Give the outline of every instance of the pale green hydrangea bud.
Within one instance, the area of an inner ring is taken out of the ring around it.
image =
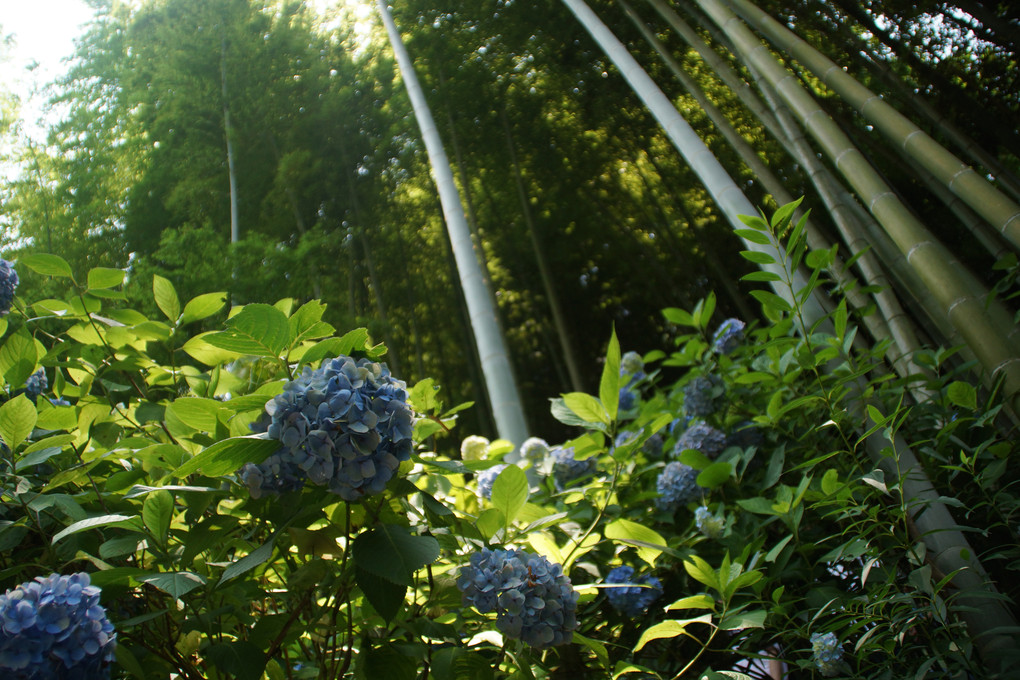
[[[462,460],[485,460],[487,451],[490,442],[487,438],[476,435],[472,435],[465,438],[462,442],[460,451]]]

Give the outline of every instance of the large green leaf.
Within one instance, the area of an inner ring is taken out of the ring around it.
[[[37,420],[37,413],[35,405],[26,397],[22,394],[11,399],[0,406],[0,436],[11,451],[15,451],[28,437],[32,432]]]
[[[11,334],[0,349],[0,373],[9,384],[16,388],[23,387],[27,378],[34,372],[38,356],[35,343],[32,337],[23,328],[16,332]]]
[[[615,420],[618,412],[620,384],[620,366],[621,356],[619,344],[614,328],[608,345],[606,359],[600,382],[599,397],[602,405],[608,413],[610,420]]]
[[[285,314],[271,305],[261,304],[251,304],[245,306],[240,312],[227,321],[227,330],[216,333],[212,333],[204,337],[206,342],[220,348],[251,355],[277,357],[290,344],[291,334],[288,320]]]
[[[167,409],[182,422],[196,430],[211,433],[215,432],[220,412],[226,410],[222,403],[216,400],[198,397],[182,397],[171,403]]]
[[[575,392],[562,395],[565,406],[582,419],[591,423],[600,423],[607,424],[610,422],[610,418],[604,405],[597,399],[589,394],[578,392]]]
[[[168,594],[175,599],[179,599],[189,592],[205,585],[206,581],[201,575],[185,571],[183,572],[172,572],[162,573],[141,579],[142,582],[149,584]]]
[[[260,463],[281,446],[277,440],[265,439],[259,436],[249,436],[221,440],[184,463],[173,472],[174,476],[180,478],[201,470],[205,475],[213,477],[233,473],[247,463]]]
[[[89,271],[87,277],[87,285],[89,290],[98,290],[112,288],[121,285],[124,281],[126,274],[125,270],[102,267],[96,267]]]
[[[172,283],[167,279],[158,275],[153,275],[153,293],[156,304],[173,324],[177,321],[180,315],[180,304],[178,296]]]
[[[215,292],[197,296],[191,300],[186,304],[182,313],[180,321],[181,325],[192,322],[204,319],[217,313],[225,306],[227,297],[226,292]]]
[[[132,516],[117,514],[110,514],[86,519],[75,522],[53,536],[51,543],[56,543],[67,536],[91,529],[126,522],[135,518]]]
[[[171,493],[165,490],[158,490],[148,495],[143,504],[142,515],[143,523],[150,533],[156,538],[160,545],[166,545],[168,535],[174,512],[174,499]]]
[[[358,536],[353,543],[353,555],[356,565],[362,569],[399,585],[413,585],[413,572],[438,559],[440,551],[438,541],[430,536],[414,536],[404,527],[396,525],[382,525]]]
[[[72,277],[72,270],[66,261],[61,257],[54,255],[42,253],[37,254],[23,255],[18,258],[18,264],[23,265],[36,272],[43,275],[57,277]]]
[[[355,573],[356,583],[365,595],[369,602],[386,621],[391,621],[399,611],[405,599],[407,585],[398,584],[364,569],[358,566]]]
[[[491,502],[494,508],[498,509],[503,513],[505,523],[509,525],[527,502],[528,496],[528,481],[525,472],[515,465],[510,465],[500,473],[492,485]]]
[[[636,547],[640,558],[653,567],[657,557],[661,554],[666,545],[666,540],[654,530],[630,520],[618,519],[606,526],[605,537],[610,538]]]
[[[711,624],[712,614],[705,614],[699,617],[688,619],[670,619],[654,625],[643,632],[634,648],[634,652],[638,651],[651,641],[656,639],[673,638],[682,635],[687,635],[698,641],[697,637],[686,631],[686,627],[694,623]]]
[[[272,555],[275,542],[271,539],[245,556],[229,565],[224,571],[218,584],[222,584],[262,564],[270,559]]]
[[[263,677],[267,662],[267,657],[260,649],[250,642],[243,640],[230,641],[213,644],[202,653],[222,672],[221,677],[227,677],[239,680],[258,680]]]

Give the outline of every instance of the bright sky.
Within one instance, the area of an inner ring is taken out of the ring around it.
[[[0,81],[6,89],[14,91],[22,100],[22,117],[26,122],[26,129],[31,130],[40,116],[47,97],[40,89],[66,71],[66,64],[61,61],[73,53],[73,41],[82,31],[82,25],[92,17],[92,11],[83,0],[0,0],[0,35],[13,35],[14,43],[7,52],[6,59],[0,60]],[[33,137],[38,138],[46,133],[41,130],[33,133]],[[33,64],[38,64],[35,69],[29,70]]]

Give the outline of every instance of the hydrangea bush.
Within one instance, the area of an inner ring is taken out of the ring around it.
[[[761,318],[734,321],[709,294],[691,310],[664,309],[667,345],[625,354],[610,334],[596,394],[561,394],[550,407],[569,435],[538,434],[519,445],[457,430],[458,405],[448,405],[431,379],[405,386],[364,329],[334,329],[322,303],[286,300],[227,309],[223,292],[180,301],[171,282],[154,276],[151,293],[161,316],[151,319],[126,305],[121,270],[95,269],[78,277],[58,256],[26,255],[0,270],[0,283],[51,276],[67,284],[67,301],[15,299],[0,324],[2,503],[0,512],[3,660],[12,675],[49,664],[47,677],[93,677],[272,680],[300,678],[489,679],[760,677],[771,664],[791,678],[1005,678],[1020,662],[1010,616],[1015,619],[1017,544],[1017,437],[994,392],[985,393],[951,349],[926,349],[914,358],[928,373],[900,380],[884,365],[884,346],[868,342],[839,294],[827,323],[805,333],[797,308],[812,288],[793,292],[793,305],[760,294]],[[748,219],[759,240],[785,239],[787,257],[813,269],[812,287],[826,285],[827,252],[807,257],[786,212],[775,224]],[[40,651],[28,630],[51,642],[73,628],[79,651]],[[922,461],[907,484],[896,466],[909,452]],[[922,472],[934,489],[920,504],[911,484]],[[53,621],[47,608],[60,599],[76,612]],[[918,528],[935,513],[946,512],[945,531]],[[944,556],[956,554],[967,568],[948,567]],[[620,400],[628,384],[636,400]]]

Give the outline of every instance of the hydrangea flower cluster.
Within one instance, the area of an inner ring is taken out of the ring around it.
[[[698,471],[688,465],[675,461],[667,464],[657,478],[657,488],[659,495],[655,500],[657,506],[660,510],[673,511],[697,498],[701,489],[696,482]]]
[[[492,489],[494,483],[499,474],[509,466],[506,464],[500,464],[479,472],[476,476],[479,497],[486,499],[491,499]]]
[[[573,631],[577,628],[576,607],[578,596],[559,564],[553,563],[543,556],[520,550],[492,550],[484,548],[471,556],[469,565],[461,568],[457,581],[465,605],[472,605],[481,613],[497,612],[496,626],[504,636],[519,639],[537,649],[560,645],[571,641]]]
[[[12,267],[11,263],[0,258],[0,315],[7,314],[10,310],[14,297],[16,288],[19,284],[19,278],[17,273]]]
[[[632,351],[627,351],[621,358],[620,369],[621,375],[635,375],[642,374],[644,370],[644,363],[639,353]]]
[[[305,369],[301,376],[286,385],[283,392],[266,404],[268,437],[281,441],[281,448],[259,465],[247,463],[239,474],[253,497],[299,489],[307,482],[325,487],[348,502],[381,492],[402,461],[408,461],[412,447],[413,414],[409,405],[404,383],[392,377],[386,365],[340,355],[327,361],[317,370]]]
[[[660,580],[651,575],[644,575],[634,579],[634,568],[624,565],[612,569],[607,575],[605,580],[606,584],[634,584],[621,587],[608,588],[607,593],[608,602],[618,611],[630,617],[635,617],[644,613],[654,601],[660,597],[663,591]]]
[[[44,370],[41,368],[26,379],[25,386],[25,395],[35,403],[38,398],[48,387],[48,380]]]
[[[531,437],[524,441],[520,448],[520,453],[523,458],[529,461],[535,466],[539,465],[550,453],[550,448],[547,442],[541,438]]]
[[[810,637],[815,665],[823,676],[831,677],[839,674],[839,663],[842,657],[842,649],[837,637],[833,632],[827,633],[813,633]]]
[[[637,406],[640,396],[637,391],[633,386],[634,381],[633,379],[625,385],[619,389],[618,408],[620,412],[624,412],[632,410]]]
[[[717,539],[723,536],[726,522],[724,514],[714,515],[706,506],[699,506],[695,512],[695,522],[699,531],[707,537],[711,539]]]
[[[68,576],[55,574],[22,584],[0,596],[0,668],[8,673],[4,676],[19,679],[80,679],[91,680],[109,677],[116,644],[114,628],[99,603],[100,589],[90,585],[89,574],[79,573]]]
[[[571,447],[556,447],[550,453],[553,460],[553,474],[557,489],[561,490],[565,488],[573,481],[594,473],[597,469],[597,461],[594,456],[583,460],[575,460],[575,450]]]
[[[744,341],[744,334],[745,322],[735,318],[730,318],[723,321],[717,328],[713,336],[713,348],[716,353],[721,354],[728,354],[735,350]]]
[[[679,436],[674,451],[676,455],[687,449],[696,449],[709,458],[713,458],[723,451],[726,445],[727,439],[724,433],[705,423],[699,422],[694,424]]]
[[[486,452],[490,442],[487,438],[476,435],[472,435],[467,437],[462,441],[460,450],[462,460],[483,460],[486,456]]]
[[[695,417],[707,417],[720,409],[724,395],[724,389],[722,380],[715,376],[698,376],[694,378],[683,389],[684,400],[683,405],[686,413]]]

